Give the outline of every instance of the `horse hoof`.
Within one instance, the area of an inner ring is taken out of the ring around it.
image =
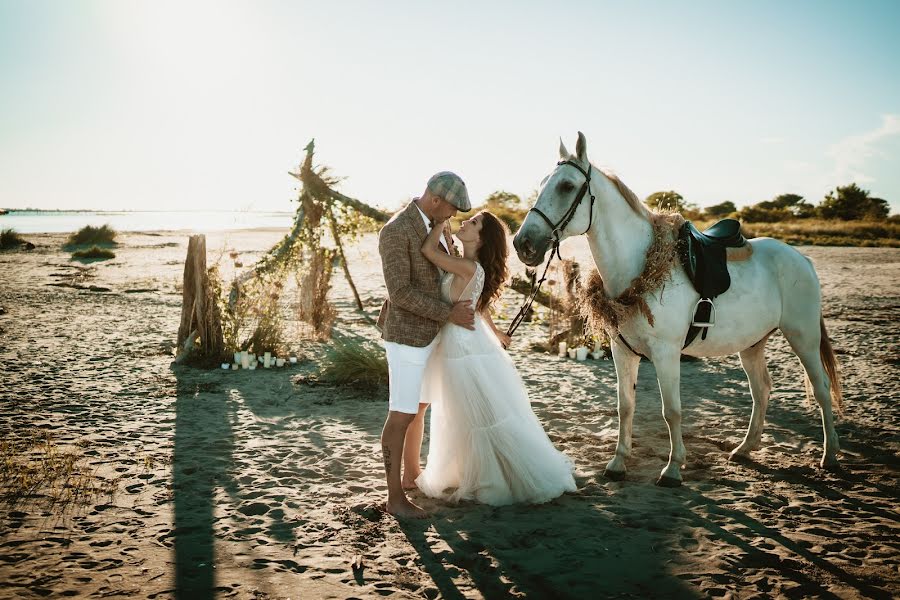
[[[824,457],[820,463],[820,467],[825,470],[833,471],[837,471],[841,469],[841,465],[836,457]]]
[[[729,455],[728,460],[731,462],[746,463],[753,462],[748,454],[733,452]]]
[[[623,481],[626,476],[626,471],[614,471],[607,468],[604,472],[604,476],[609,479],[613,481]]]
[[[657,486],[661,487],[672,488],[676,488],[682,486],[682,480],[666,476],[660,476],[656,483]]]

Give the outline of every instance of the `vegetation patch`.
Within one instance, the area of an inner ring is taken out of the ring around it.
[[[107,479],[100,476],[83,464],[84,459],[80,448],[64,449],[57,445],[49,432],[33,430],[13,438],[0,439],[0,498],[6,505],[15,505],[22,501],[37,499],[47,501],[52,505],[86,504],[101,496],[111,496],[118,488],[119,478]]]
[[[326,383],[337,385],[343,385],[348,384],[366,386],[377,385],[386,385],[388,381],[388,366],[384,350],[376,345],[367,342],[347,341],[337,341],[325,356],[321,370],[319,380]]]
[[[115,258],[115,253],[108,249],[107,249],[95,245],[87,249],[74,251],[72,255],[73,259],[86,260],[103,260]]]
[[[89,225],[82,228],[77,232],[70,235],[66,243],[67,248],[83,246],[110,246],[116,244],[117,232],[108,225],[103,225],[99,227],[95,227]]]
[[[5,250],[18,248],[28,243],[28,242],[19,235],[14,229],[9,228],[0,231],[0,249]]]

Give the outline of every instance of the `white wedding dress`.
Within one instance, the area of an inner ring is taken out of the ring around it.
[[[416,481],[417,487],[428,496],[452,501],[471,500],[495,506],[517,503],[540,503],[549,501],[568,491],[576,491],[572,462],[552,444],[532,410],[525,387],[511,359],[487,324],[476,311],[474,331],[448,323],[442,328],[439,341],[430,358],[422,385],[422,401],[431,403],[430,445],[425,469]],[[482,292],[485,276],[483,268],[476,262],[476,272],[458,299],[451,299],[452,274],[444,274],[440,290],[446,302],[470,299],[474,308]]]

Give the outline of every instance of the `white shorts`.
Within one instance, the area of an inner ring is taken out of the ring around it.
[[[421,393],[421,386],[427,362],[438,340],[437,336],[427,347],[415,347],[387,341],[383,342],[387,358],[389,374],[389,410],[409,414],[414,414],[418,412]]]

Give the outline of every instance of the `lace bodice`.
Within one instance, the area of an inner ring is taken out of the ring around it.
[[[446,273],[442,276],[441,285],[441,296],[444,301],[452,304],[459,301],[471,300],[473,308],[474,308],[482,292],[485,280],[485,273],[481,265],[476,262],[476,269],[474,275],[467,284],[458,298],[452,298],[451,293],[452,283],[457,276],[452,273]]]

